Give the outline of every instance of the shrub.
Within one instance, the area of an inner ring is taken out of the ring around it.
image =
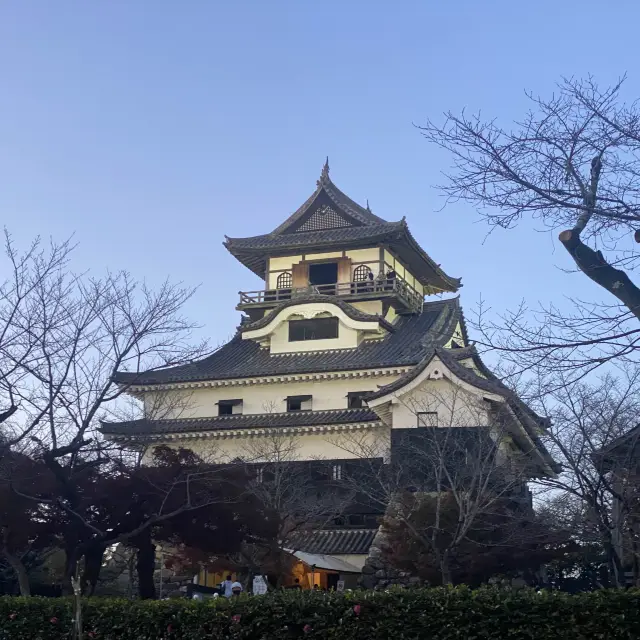
[[[640,591],[603,591],[573,596],[559,593],[489,589],[442,588],[435,589],[337,594],[286,592],[251,598],[202,602],[175,600],[154,602],[96,598],[84,602],[85,637],[97,640],[188,640],[223,639],[272,640],[298,638],[315,638],[349,640],[425,639],[434,640],[479,640],[508,638],[512,640],[629,640],[640,635]],[[63,640],[71,637],[72,601],[67,599],[23,598],[2,597],[0,601],[0,640]]]

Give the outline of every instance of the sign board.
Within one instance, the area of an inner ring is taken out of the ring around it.
[[[260,575],[254,577],[253,581],[252,590],[253,595],[259,595],[267,593],[268,589],[266,581],[264,577]]]
[[[345,587],[345,583],[344,580],[339,580],[338,582],[337,580],[336,591],[344,591]]]

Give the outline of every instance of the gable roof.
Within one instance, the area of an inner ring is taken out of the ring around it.
[[[367,554],[378,529],[336,529],[332,530],[299,531],[290,537],[289,545],[300,551],[313,554]]]
[[[591,455],[594,460],[604,471],[610,471],[614,466],[623,469],[635,468],[640,457],[640,423],[619,436],[611,440]]]
[[[454,292],[461,286],[460,279],[450,277],[433,261],[412,236],[404,218],[400,221],[388,222],[354,201],[336,187],[329,177],[327,163],[317,184],[317,188],[301,207],[270,233],[250,237],[238,238],[225,237],[224,245],[234,257],[260,277],[264,279],[268,257],[312,250],[317,251],[336,248],[349,249],[385,244],[404,261],[411,272],[425,287],[430,285],[438,290]]]
[[[355,226],[364,225],[374,225],[387,222],[373,213],[368,206],[364,208],[346,195],[332,182],[329,176],[329,164],[327,158],[320,177],[317,183],[317,188],[309,198],[290,216],[282,223],[272,231],[270,235],[276,235],[295,232],[309,214],[315,211],[315,205],[318,200],[329,205],[333,204],[341,213],[346,215],[341,216],[345,221]],[[327,198],[320,198],[323,193]]]
[[[562,469],[549,453],[538,435],[538,430],[547,428],[550,422],[548,418],[540,416],[534,411],[486,367],[473,346],[457,349],[448,349],[436,344],[431,344],[427,349],[420,363],[410,371],[404,374],[393,382],[366,396],[365,401],[376,400],[399,392],[419,376],[436,355],[452,373],[465,382],[475,387],[503,397],[507,405],[521,422],[528,436],[535,445],[548,466],[556,473]],[[459,361],[470,358],[485,377],[480,376],[472,369],[463,365]]]
[[[308,352],[285,354],[272,354],[252,340],[242,340],[242,327],[231,340],[211,355],[191,364],[145,372],[116,372],[114,382],[130,385],[149,385],[307,373],[371,369],[401,366],[412,366],[419,363],[432,344],[444,345],[452,335],[461,316],[461,312],[458,297],[444,300],[425,303],[421,313],[398,317],[393,324],[393,331],[380,340],[363,341],[357,348],[317,352]]]

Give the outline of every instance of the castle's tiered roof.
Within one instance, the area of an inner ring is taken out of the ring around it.
[[[414,239],[405,220],[389,222],[372,213],[368,206],[362,207],[337,188],[330,179],[327,163],[313,193],[297,211],[270,233],[251,237],[239,238],[227,238],[224,245],[236,258],[260,277],[264,278],[268,257],[339,248],[343,250],[384,245],[397,255],[421,283],[437,291],[456,292],[461,285],[460,280],[449,276],[433,261]]]
[[[242,326],[231,340],[211,355],[196,362],[180,366],[146,372],[117,372],[114,381],[125,385],[142,386],[189,382],[271,376],[305,373],[371,369],[417,365],[434,345],[445,345],[451,338],[462,317],[458,298],[425,303],[421,313],[398,316],[389,334],[381,340],[363,341],[357,348],[282,354],[272,354],[254,341],[242,339]],[[354,314],[372,317],[357,310],[353,308]],[[335,301],[330,296],[320,296]],[[341,302],[345,306],[352,306],[347,303]]]

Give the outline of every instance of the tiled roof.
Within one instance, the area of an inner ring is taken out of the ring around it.
[[[101,428],[102,433],[109,435],[120,435],[133,436],[177,433],[274,427],[320,426],[342,424],[359,424],[369,422],[378,422],[379,418],[374,412],[366,408],[314,411],[301,411],[281,413],[229,415],[203,418],[190,418],[167,420],[155,420],[143,419],[115,423],[103,422]]]
[[[621,469],[628,469],[635,468],[640,454],[640,423],[617,437],[612,439],[601,448],[592,453],[592,459],[605,470],[608,471],[615,466]]]
[[[421,247],[411,233],[405,220],[358,226],[350,226],[278,235],[270,234],[241,238],[226,238],[224,245],[236,258],[260,277],[264,278],[267,257],[286,254],[339,248],[344,249],[375,246],[382,243],[402,259],[416,278],[425,285],[432,285],[447,291],[456,292],[461,285],[460,279],[448,276]]]
[[[310,532],[302,532],[290,542],[297,550],[308,553],[325,555],[346,554],[367,554],[378,529],[337,529],[335,530],[322,530]]]
[[[328,164],[325,164],[322,174],[317,183],[317,187],[313,194],[290,216],[271,233],[274,234],[280,234],[285,233],[299,221],[311,207],[321,193],[324,192],[328,197],[331,202],[358,222],[365,225],[375,224],[385,222],[383,219],[373,214],[369,208],[365,208],[354,201],[345,194],[333,184],[328,174]]]
[[[459,364],[458,359],[469,358],[478,354],[473,346],[462,349],[446,349],[434,344],[424,355],[420,363],[410,371],[406,373],[390,384],[380,387],[379,390],[368,395],[367,400],[376,399],[398,391],[403,388],[413,380],[418,377],[436,355],[460,378],[479,388],[505,396],[507,392],[511,395],[511,391],[496,379],[486,379],[479,376],[471,369]]]
[[[252,323],[243,324],[241,327],[242,332],[254,330],[264,327],[284,309],[289,307],[307,303],[320,302],[327,302],[335,305],[341,309],[347,316],[356,321],[375,322],[380,324],[389,331],[394,331],[393,325],[377,314],[369,314],[360,310],[336,296],[332,296],[319,294],[309,294],[302,296],[296,296],[280,304],[258,320]]]
[[[310,246],[321,248],[324,244],[333,246],[336,242],[341,243],[357,242],[364,241],[368,243],[386,238],[391,234],[401,234],[404,222],[383,222],[371,225],[334,228],[316,231],[307,231],[294,234],[285,234],[281,235],[267,234],[242,238],[227,238],[225,245],[231,252],[238,251],[281,249],[295,249]]]
[[[417,365],[433,344],[444,345],[452,335],[461,316],[458,297],[446,300],[425,303],[422,313],[398,317],[394,323],[394,331],[381,340],[363,341],[357,348],[327,351],[273,355],[252,340],[243,340],[240,333],[210,356],[191,364],[148,372],[137,373],[117,372],[113,380],[125,384],[142,385],[293,374],[368,369]]]

